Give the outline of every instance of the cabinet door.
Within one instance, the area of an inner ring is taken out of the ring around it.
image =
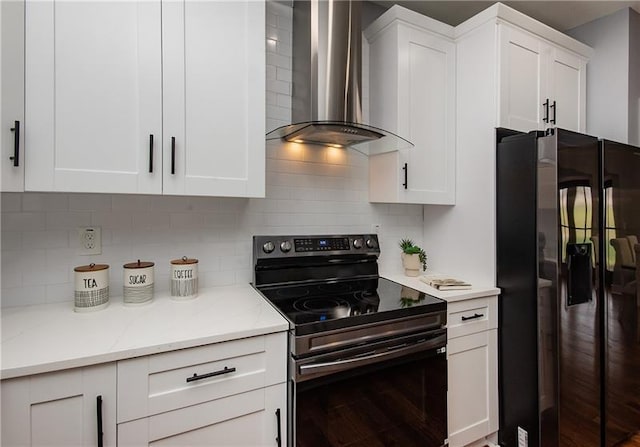
[[[0,2],[0,127],[0,143],[1,191],[24,191],[24,146],[23,142],[24,124],[24,13],[25,3],[21,0]]]
[[[498,431],[497,376],[497,329],[487,331],[448,340],[448,376],[449,380],[448,403],[448,417],[449,447],[463,446]]]
[[[551,48],[548,82],[549,88],[549,96],[554,106],[550,112],[550,118],[556,122],[553,126],[578,132],[584,132],[586,128],[586,61],[558,48]]]
[[[160,193],[162,169],[160,161],[160,148],[162,119],[161,98],[161,10],[159,1],[131,1],[109,2],[55,0],[50,2],[27,2],[26,9],[25,145],[26,155],[25,190],[132,193]]]
[[[103,446],[116,446],[116,371],[115,364],[108,364],[6,380],[1,382],[2,400],[2,445],[11,446],[98,446],[98,396],[101,397],[101,409],[103,440]]]
[[[248,197],[263,197],[265,192],[265,6],[263,1],[187,1],[163,1],[163,41],[164,147],[165,165],[163,190],[165,194],[206,195]]]
[[[543,104],[549,96],[546,90],[545,77],[546,77],[549,46],[534,36],[502,24],[498,26],[499,38],[499,70],[498,126],[525,132],[538,129],[542,129],[546,126],[543,120],[548,110]]]
[[[381,127],[394,131],[410,140],[416,146],[410,150],[370,157],[370,201],[433,204],[455,204],[455,46],[453,42],[404,24],[396,24],[397,36],[387,33],[371,46],[371,66],[376,69],[389,65],[390,56],[397,60],[397,74],[387,79],[380,78],[381,85],[376,85],[376,79],[372,83],[372,90],[397,89],[397,114],[390,113],[394,105],[387,107],[383,99],[396,96],[383,93],[372,96],[372,115],[373,122]],[[396,45],[392,49],[386,39]],[[396,85],[388,85],[390,80]]]
[[[118,425],[118,447],[163,446],[274,446],[287,445],[286,434],[287,430],[286,391],[286,383],[239,394],[124,423]],[[278,440],[278,429],[280,429],[280,444]]]

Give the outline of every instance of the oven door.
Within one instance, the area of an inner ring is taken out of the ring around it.
[[[446,330],[440,330],[433,334],[423,334],[361,347],[294,362],[296,375],[293,381],[292,436],[296,446],[304,447],[365,446],[439,447],[445,444],[447,433],[447,389]]]

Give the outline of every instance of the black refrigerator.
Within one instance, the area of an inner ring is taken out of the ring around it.
[[[497,128],[496,178],[497,284],[501,291],[499,303],[499,339],[500,445],[505,447],[612,446],[640,432],[640,328],[639,324],[640,294],[640,148],[559,129],[523,133]]]

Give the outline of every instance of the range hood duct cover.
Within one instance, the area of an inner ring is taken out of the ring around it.
[[[290,141],[349,147],[371,154],[386,152],[412,147],[410,142],[390,132],[362,123],[361,92],[362,53],[361,2],[340,0],[296,0],[293,7],[293,62],[292,120],[295,124],[281,127],[267,134],[267,139],[282,139]]]

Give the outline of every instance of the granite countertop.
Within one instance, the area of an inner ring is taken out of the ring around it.
[[[197,298],[186,301],[174,301],[167,294],[156,293],[153,302],[139,306],[123,306],[122,297],[112,297],[107,308],[95,312],[75,313],[71,302],[1,309],[1,363],[0,378],[4,379],[119,360],[213,343],[283,331],[288,330],[288,322],[248,284],[200,290]]]

